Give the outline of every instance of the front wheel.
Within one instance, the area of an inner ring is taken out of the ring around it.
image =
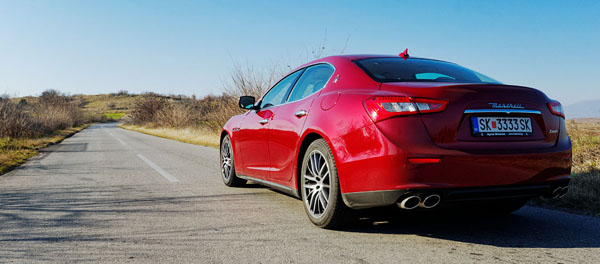
[[[234,161],[232,148],[231,141],[228,135],[223,138],[221,143],[220,154],[221,173],[223,181],[224,181],[225,185],[232,187],[237,187],[245,185],[247,181],[242,179],[238,178],[235,171],[235,165]]]
[[[305,210],[311,222],[319,227],[331,229],[342,226],[350,220],[350,210],[344,203],[342,199],[337,172],[337,170],[333,156],[325,140],[319,139],[310,144],[304,156],[301,169],[301,195]]]

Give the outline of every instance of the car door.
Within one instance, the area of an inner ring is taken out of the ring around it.
[[[303,126],[310,112],[311,105],[319,91],[325,86],[334,72],[334,68],[328,64],[317,64],[306,69],[293,88],[286,102],[277,108],[270,123],[269,142],[269,149],[272,169],[271,174],[271,181],[289,186],[295,169],[296,161],[297,146]]]
[[[297,79],[301,75],[302,71],[297,71],[287,76],[270,89],[257,104],[260,108],[256,110],[251,110],[247,112],[240,126],[240,130],[236,134],[236,143],[240,152],[242,170],[239,174],[264,179],[269,178],[270,164],[270,158],[268,144],[269,128],[271,120],[278,105],[284,102]]]

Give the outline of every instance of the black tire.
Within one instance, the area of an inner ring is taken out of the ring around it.
[[[351,222],[353,218],[351,209],[346,206],[342,199],[336,167],[334,159],[330,149],[325,140],[319,139],[310,144],[303,158],[300,176],[300,191],[304,207],[310,221],[317,226],[328,229],[332,229],[342,227]],[[313,160],[317,160],[314,157],[320,156],[318,162],[311,161],[311,155],[314,155]],[[311,164],[316,164],[317,169],[315,170]],[[330,174],[325,173],[326,168]],[[313,173],[314,170],[319,172]],[[326,202],[325,206],[322,205]]]
[[[231,142],[228,135],[223,138],[221,143],[220,152],[220,159],[221,175],[225,185],[232,187],[237,187],[244,186],[247,182],[246,180],[238,178],[235,171],[235,166],[232,147]],[[229,159],[229,161],[227,164],[224,161],[225,159]],[[230,165],[226,167],[226,164]]]

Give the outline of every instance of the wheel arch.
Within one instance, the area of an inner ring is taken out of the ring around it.
[[[302,165],[303,158],[309,145],[316,140],[320,139],[324,139],[333,155],[335,162],[336,158],[333,146],[331,144],[329,138],[324,135],[321,131],[313,130],[306,130],[300,142],[298,149],[297,160],[296,158],[295,179],[296,189],[298,197],[301,197],[300,183],[301,177],[300,177]],[[339,174],[338,177],[339,180]]]
[[[222,142],[225,137],[226,136],[230,136],[230,139],[231,139],[231,136],[228,134],[230,133],[226,130],[224,128],[221,132],[219,143],[219,147],[221,147],[222,143]]]
[[[229,136],[230,143],[231,145],[232,153],[234,160],[234,165],[236,172],[243,172],[242,168],[242,164],[243,162],[239,156],[236,150],[236,143],[234,140],[232,133],[225,128],[221,131],[219,143],[219,151],[221,151],[223,139],[227,136]]]

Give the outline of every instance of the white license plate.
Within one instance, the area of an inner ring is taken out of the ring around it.
[[[472,117],[472,131],[474,136],[532,136],[532,127],[531,118],[527,117]]]

